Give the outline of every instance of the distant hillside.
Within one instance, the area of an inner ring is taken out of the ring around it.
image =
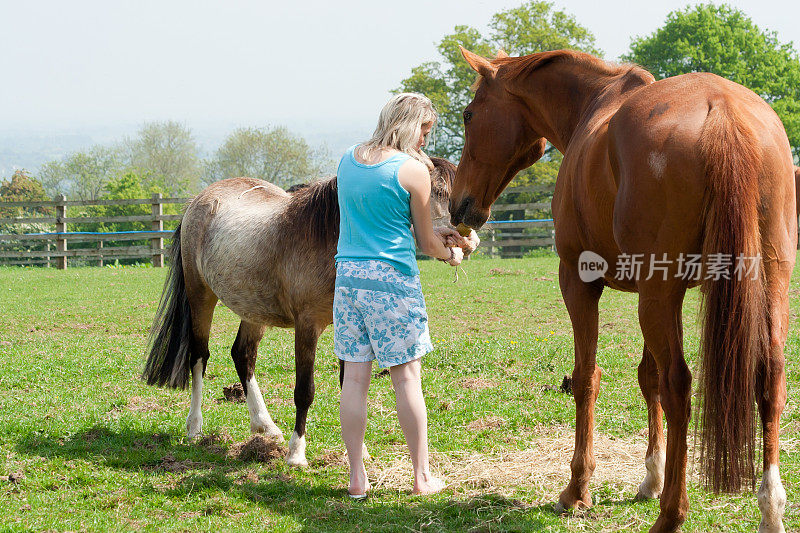
[[[87,149],[96,144],[109,145],[123,141],[124,137],[135,135],[138,125],[113,126],[81,129],[75,132],[0,131],[0,179],[8,179],[17,169],[26,169],[35,176],[41,165],[49,161],[61,159],[73,152]],[[325,173],[334,173],[339,158],[349,146],[367,138],[371,132],[371,126],[365,127],[350,124],[344,127],[338,128],[331,124],[320,125],[304,122],[288,126],[293,133],[303,136],[311,147],[327,149],[331,162]],[[212,156],[218,147],[237,126],[203,126],[195,128],[188,124],[201,148],[201,156],[206,158]]]

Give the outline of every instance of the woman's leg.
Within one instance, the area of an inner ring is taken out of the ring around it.
[[[340,419],[342,430],[342,436],[347,450],[350,474],[349,483],[349,493],[356,495],[365,493],[369,486],[363,461],[362,451],[366,426],[366,419],[367,413],[366,406],[367,394],[370,382],[373,362],[345,362],[344,367],[344,378],[342,386],[340,404]]]
[[[407,363],[391,367],[390,371],[396,398],[398,419],[407,442],[412,462],[414,473],[414,483],[412,493],[417,494],[429,494],[437,492],[444,488],[444,483],[430,474],[429,468],[427,434],[427,413],[421,386],[421,379],[420,375],[421,367],[420,360],[418,359]]]

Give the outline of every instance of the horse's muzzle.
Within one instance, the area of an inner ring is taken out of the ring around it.
[[[476,230],[480,229],[488,219],[490,214],[490,210],[477,207],[474,197],[466,197],[457,205],[451,201],[450,207],[451,217],[451,223],[455,226],[462,223]]]

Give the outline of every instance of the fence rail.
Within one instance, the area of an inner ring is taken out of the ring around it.
[[[164,205],[183,205],[192,198],[170,197],[154,194],[150,199],[92,200],[68,200],[61,194],[51,201],[31,202],[0,202],[0,212],[8,214],[8,208],[44,211],[40,216],[23,213],[19,216],[0,216],[0,224],[6,231],[0,230],[0,265],[44,265],[66,270],[69,258],[84,261],[89,260],[102,265],[108,260],[149,258],[154,267],[164,266],[164,254],[168,252],[163,239],[169,239],[173,232],[164,230],[164,223],[181,220],[181,214],[164,214]],[[519,256],[531,247],[554,246],[552,221],[548,219],[532,220],[527,219],[518,221],[490,220],[479,233],[483,243],[481,249],[490,255]],[[151,205],[151,214],[95,216],[67,216],[68,208],[96,206],[142,206]],[[512,210],[517,219],[529,213],[549,212],[550,204],[542,202],[523,203],[495,203],[493,213],[503,216]],[[68,225],[83,224],[111,224],[116,223],[143,223],[147,229],[140,231],[96,232],[68,231]],[[51,226],[54,231],[33,231],[14,233],[17,225]],[[517,187],[505,191],[501,197],[517,193],[541,192],[541,187]],[[149,240],[148,244],[117,244]],[[91,247],[76,247],[86,243]]]

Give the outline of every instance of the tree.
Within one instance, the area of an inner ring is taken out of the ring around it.
[[[530,1],[518,7],[494,14],[489,24],[490,32],[488,37],[482,36],[479,31],[468,26],[456,26],[453,33],[444,37],[437,47],[444,61],[430,61],[412,69],[411,75],[402,81],[396,92],[405,91],[419,92],[431,98],[439,114],[434,145],[427,147],[430,153],[454,160],[459,160],[464,141],[462,112],[472,98],[470,87],[475,79],[475,73],[461,57],[459,45],[484,56],[491,56],[501,49],[512,55],[525,55],[548,50],[568,48],[600,55],[600,51],[595,47],[595,37],[572,16],[563,11],[553,10],[553,4],[545,1]]]
[[[32,177],[24,170],[16,170],[10,180],[0,182],[0,202],[29,202],[46,201],[50,199],[47,195],[42,185],[39,181]],[[50,212],[50,208],[46,207],[27,209],[20,207],[2,207],[0,210],[0,217],[11,217],[32,214],[46,214]]]
[[[322,151],[312,149],[303,138],[295,136],[283,126],[270,129],[258,128],[239,128],[229,135],[212,160],[207,163],[205,180],[209,183],[226,178],[246,176],[265,180],[285,188],[293,184],[310,180],[319,177],[325,164],[326,154]]]
[[[107,182],[121,173],[124,167],[118,149],[99,146],[95,146],[86,151],[74,152],[64,160],[45,163],[40,169],[39,176],[46,192],[51,196],[58,194],[64,194],[70,197],[83,200],[95,200],[100,198]]]
[[[143,179],[144,187],[154,185],[162,188],[169,194],[178,196],[199,191],[202,168],[199,156],[199,149],[189,129],[175,121],[145,123],[135,137],[125,139],[124,148],[128,166]]]
[[[770,104],[784,123],[795,157],[800,156],[800,60],[791,43],[783,44],[778,41],[775,32],[761,30],[741,11],[726,5],[701,4],[681,11],[674,11],[668,15],[665,25],[650,35],[633,39],[630,53],[624,56],[623,60],[637,63],[648,69],[658,79],[693,72],[711,72],[748,87]]]

